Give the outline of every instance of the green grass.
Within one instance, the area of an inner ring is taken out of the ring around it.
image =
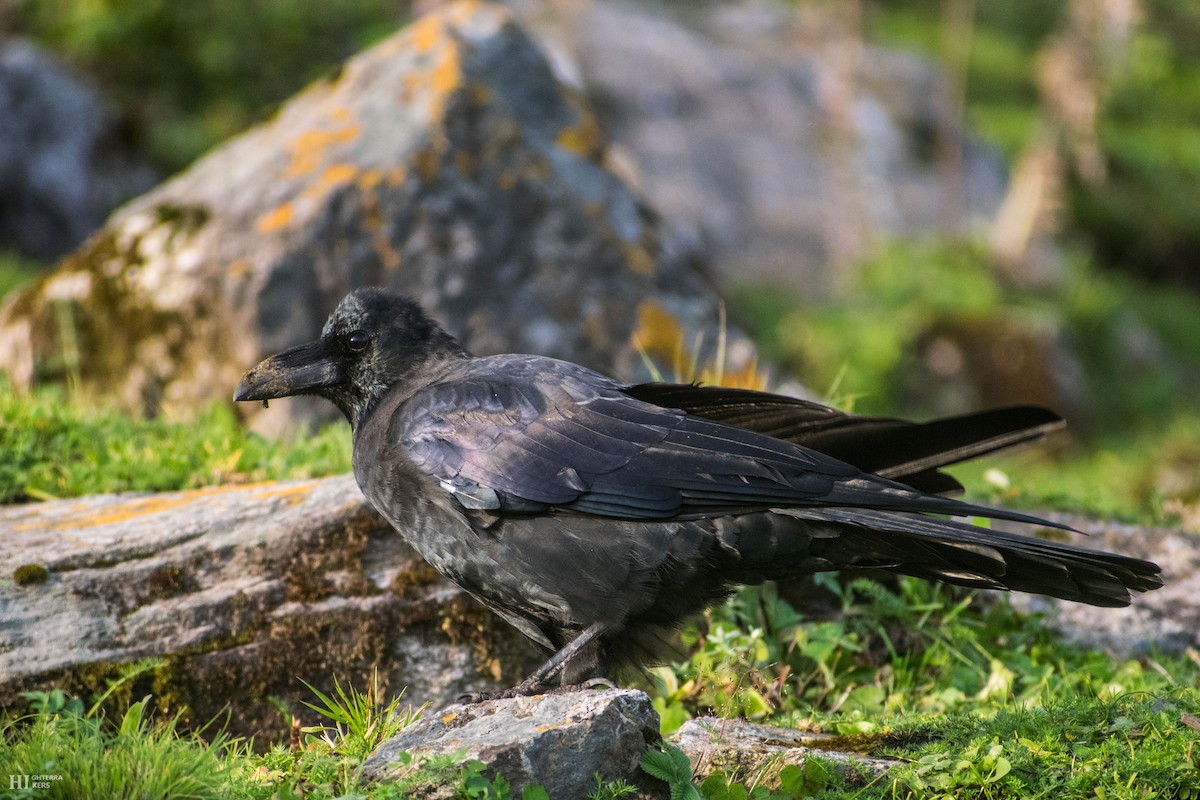
[[[1200,204],[1193,189],[1200,177],[1196,130],[1200,117],[1200,69],[1196,39],[1200,16],[1188,0],[1150,0],[1142,5],[1126,51],[1118,47],[1106,85],[1099,93],[1096,125],[1099,144],[1108,167],[1108,181],[1091,186],[1066,169],[1068,192],[1061,219],[1066,238],[1087,241],[1105,267],[1195,288],[1194,256]],[[1013,0],[1000,3],[975,3],[965,81],[966,116],[978,134],[1013,160],[1030,144],[1038,119],[1046,117],[1038,90],[1039,53],[1067,26],[1068,4]],[[929,0],[898,4],[880,4],[874,7],[867,37],[891,46],[918,50],[937,60],[943,46],[946,4]]]
[[[61,798],[65,800],[106,800],[119,797],[131,800],[170,798],[181,800],[235,797],[236,765],[228,757],[237,752],[236,745],[218,732],[206,741],[196,734],[180,735],[171,719],[152,722],[151,697],[133,703],[118,722],[109,724],[94,712],[84,713],[82,701],[67,697],[60,691],[28,694],[33,710],[30,716],[4,722],[0,729],[0,776],[29,776],[31,783],[6,796],[17,798]],[[44,775],[44,785],[34,785],[33,780]]]
[[[820,580],[841,602],[840,612],[833,621],[806,623],[771,585],[744,589],[725,605],[712,609],[684,637],[695,649],[686,661],[658,670],[655,702],[669,731],[697,713],[737,716],[834,733],[838,747],[900,758],[901,765],[851,796],[866,798],[1200,797],[1200,746],[1200,654],[1148,654],[1139,658],[1114,659],[1106,653],[1064,643],[1042,617],[1018,614],[1002,596],[972,593],[905,578],[892,589],[865,579],[834,580],[827,576]],[[835,780],[821,796],[846,796],[847,787]],[[756,776],[739,776],[753,784]]]
[[[335,423],[310,436],[288,443],[268,440],[245,430],[227,405],[216,404],[196,419],[184,421],[132,419],[108,407],[66,399],[60,391],[46,389],[29,396],[0,391],[0,467],[0,503],[124,491],[166,491],[235,482],[314,477],[349,471],[350,442],[348,425]]]
[[[1099,518],[1149,525],[1181,526],[1193,530],[1200,526],[1200,415],[1178,415],[1159,429],[1146,430],[1127,437],[1106,437],[1068,455],[1034,448],[956,466],[950,470],[968,489],[969,497],[983,502],[1029,509],[1052,509],[1083,512]]]
[[[33,280],[46,267],[40,263],[9,251],[0,251],[0,301],[11,291]]]

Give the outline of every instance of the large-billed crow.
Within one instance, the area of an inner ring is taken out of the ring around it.
[[[601,675],[613,659],[637,659],[646,640],[730,592],[735,585],[851,567],[873,567],[966,586],[1018,590],[1104,606],[1127,606],[1131,594],[1160,587],[1160,569],[1147,561],[977,527],[939,515],[968,515],[1049,524],[1025,515],[960,502],[935,494],[958,487],[939,467],[1037,437],[1061,422],[1049,411],[1024,406],[921,424],[856,417],[803,401],[758,392],[674,384],[623,385],[574,363],[530,355],[472,356],[412,301],[380,289],[362,288],[344,298],[317,340],[270,357],[244,375],[234,399],[253,401],[303,394],[321,395],[336,404],[352,424],[354,474],[367,499],[433,566],[555,655],[517,690],[534,691],[559,671],[573,679]]]

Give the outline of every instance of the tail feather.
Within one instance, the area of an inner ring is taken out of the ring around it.
[[[977,527],[956,521],[929,516],[844,508],[777,510],[766,534],[775,547],[770,561],[741,565],[743,569],[757,570],[760,577],[781,578],[799,555],[807,566],[818,560],[830,569],[862,567],[884,568],[897,573],[971,587],[1011,590],[1037,594],[1099,606],[1116,607],[1130,605],[1131,595],[1161,587],[1161,569],[1153,562],[1057,542]],[[808,535],[799,537],[776,526],[802,523]],[[746,527],[742,532],[752,538],[760,534]],[[789,554],[793,542],[805,552]]]

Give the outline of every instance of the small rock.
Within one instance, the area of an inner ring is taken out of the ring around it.
[[[478,759],[487,765],[486,775],[502,775],[510,784],[513,797],[519,797],[526,786],[540,784],[551,798],[583,798],[596,788],[596,774],[604,781],[620,779],[633,783],[643,781],[640,764],[644,751],[659,739],[659,719],[648,696],[636,690],[613,689],[599,692],[587,690],[485,701],[467,705],[456,705],[431,713],[379,747],[363,766],[363,776],[370,781],[389,781],[402,775],[401,752],[412,756],[463,753],[466,759]]]

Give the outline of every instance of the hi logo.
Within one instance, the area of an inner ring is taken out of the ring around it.
[[[38,789],[46,789],[50,787],[52,781],[62,780],[62,776],[54,774],[32,775],[21,773],[9,774],[9,789],[12,791],[28,791]]]

